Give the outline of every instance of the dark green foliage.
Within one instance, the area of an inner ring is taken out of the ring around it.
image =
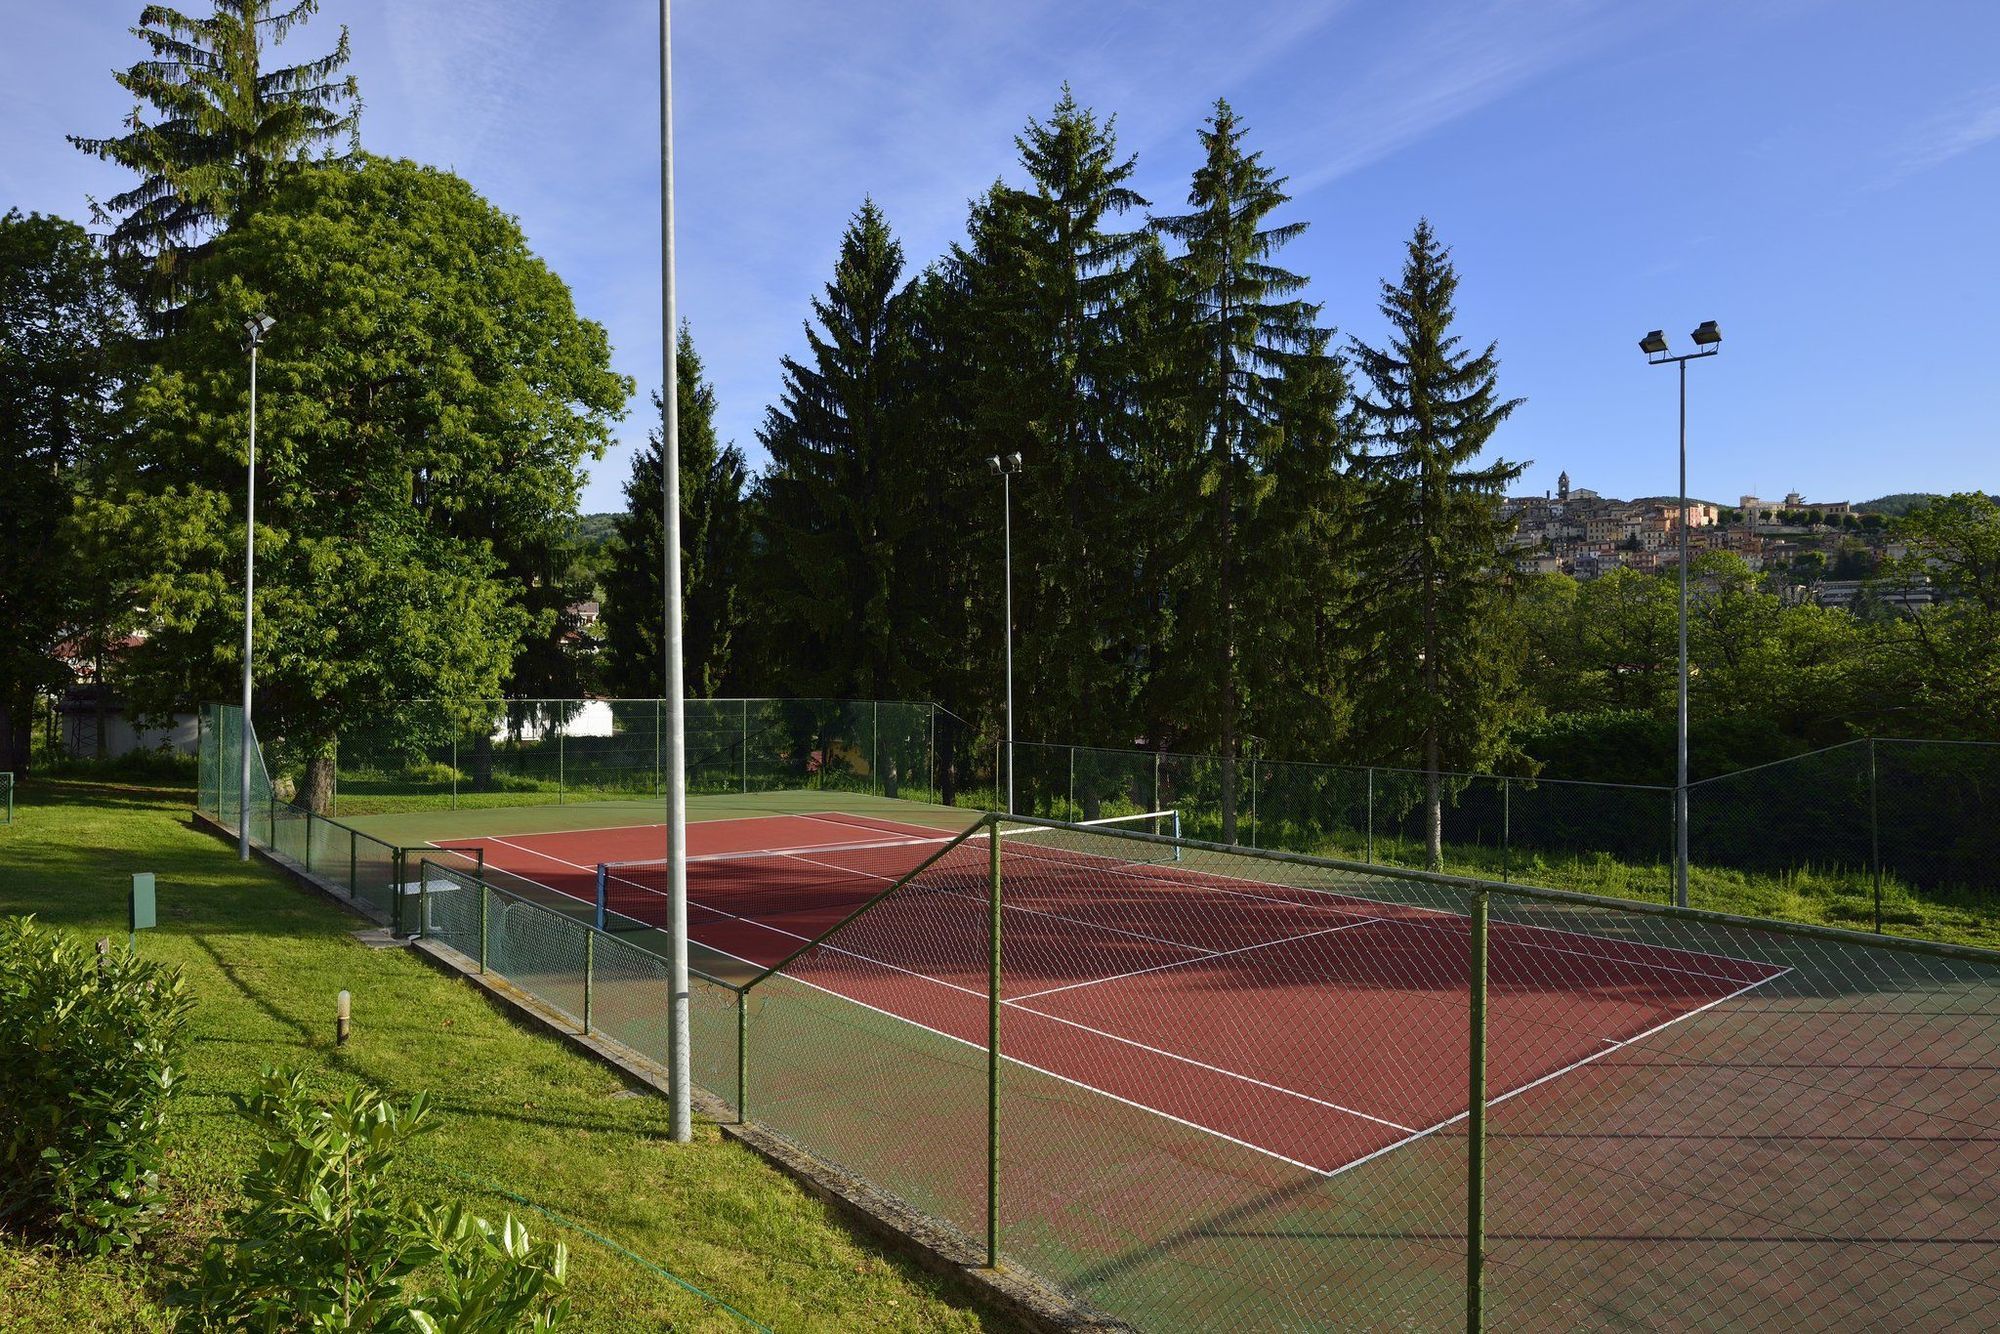
[[[926,445],[914,409],[911,310],[899,287],[904,253],[872,200],[857,211],[843,237],[834,277],[813,304],[807,360],[783,359],[784,386],[758,434],[772,461],[758,483],[754,591],[766,670],[783,663],[783,676],[760,687],[778,694],[894,699],[922,692],[908,649],[924,609],[905,593],[905,582],[925,560],[917,535],[928,471],[916,463]]]
[[[147,4],[132,32],[151,49],[151,57],[113,76],[136,100],[122,136],[98,139],[71,135],[78,149],[135,171],[141,182],[96,207],[99,222],[114,222],[113,251],[152,260],[147,284],[150,311],[177,304],[188,291],[190,261],[224,228],[239,224],[273,197],[284,170],[341,144],[354,148],[360,106],[354,76],[340,74],[351,55],[344,26],[332,52],[299,65],[266,69],[267,54],[319,10],[319,0],[214,0],[212,14],[191,16],[165,4]]]
[[[1853,502],[1852,509],[1864,515],[1872,514],[1890,518],[1902,517],[1940,498],[1937,493],[1894,493],[1873,500]]]
[[[510,1215],[499,1229],[456,1206],[441,1211],[406,1196],[389,1179],[399,1152],[433,1126],[429,1099],[421,1092],[399,1107],[364,1087],[325,1102],[308,1093],[301,1074],[267,1070],[257,1093],[238,1102],[267,1140],[243,1182],[245,1202],[226,1216],[223,1235],[211,1242],[182,1294],[188,1329],[250,1329],[266,1331],[413,1329],[433,1334],[498,1334],[502,1331],[555,1329],[567,1318],[565,1246],[533,1243]]]
[[[53,1240],[85,1252],[102,1253],[140,1241],[159,1218],[163,1202],[159,1178],[170,1102],[178,1087],[183,1028],[193,1004],[177,970],[146,961],[122,947],[99,956],[80,942],[19,917],[0,919],[0,1229]]]
[[[1366,730],[1380,756],[1413,759],[1430,774],[1428,845],[1432,866],[1441,864],[1438,771],[1485,769],[1503,752],[1511,716],[1519,709],[1519,647],[1507,632],[1515,622],[1504,610],[1510,586],[1504,547],[1511,528],[1496,503],[1523,465],[1480,457],[1497,428],[1521,402],[1498,398],[1495,346],[1473,353],[1452,328],[1458,274],[1425,219],[1415,227],[1400,280],[1382,286],[1381,310],[1391,327],[1390,341],[1380,348],[1353,340],[1353,357],[1371,385],[1353,406],[1366,449],[1362,457],[1360,637],[1368,657],[1361,671]]]
[[[36,696],[70,685],[69,665],[56,652],[66,639],[99,668],[115,614],[92,570],[85,568],[73,512],[79,477],[109,433],[131,328],[129,308],[114,283],[111,265],[83,229],[63,219],[10,211],[0,218],[0,498],[0,719],[0,767],[21,773],[29,769],[31,726]]]
[[[744,612],[739,595],[748,555],[748,523],[744,495],[748,475],[741,449],[718,442],[714,424],[716,400],[687,326],[682,325],[676,357],[685,684],[689,696],[706,697],[721,693],[737,674],[738,633]],[[633,698],[658,698],[663,692],[663,578],[662,442],[656,430],[636,454],[624,490],[628,507],[614,518],[615,545],[603,576],[605,599],[602,612],[608,662],[606,676],[610,693]]]
[[[493,698],[524,650],[555,635],[560,610],[541,581],[575,510],[581,460],[600,451],[630,386],[611,371],[603,329],[577,317],[566,288],[528,249],[518,227],[453,175],[365,157],[354,164],[290,174],[269,206],[222,238],[198,276],[215,297],[195,308],[130,400],[132,426],[90,517],[149,608],[151,637],[132,661],[131,691],[150,708],[227,693],[241,625],[242,512],[247,406],[242,320],[267,309],[279,319],[263,351],[259,411],[258,693],[261,734],[308,762],[307,800],[318,804],[340,732],[371,718],[384,698]]]

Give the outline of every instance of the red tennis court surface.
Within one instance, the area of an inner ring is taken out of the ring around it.
[[[1127,864],[1003,840],[1003,1051],[1008,1059],[1327,1175],[1454,1123],[1465,1115],[1469,920],[1456,913],[1220,875],[1177,863]],[[1752,961],[1541,927],[1495,922],[1489,935],[1488,1084],[1495,1102],[1526,1091],[1778,977],[1787,970]],[[790,956],[939,849],[939,830],[831,812],[689,824],[689,936],[701,945],[763,967]],[[986,842],[978,835],[927,874],[794,961],[783,975],[984,1050],[987,1026]],[[589,902],[596,896],[595,863],[660,856],[661,826],[483,838],[488,865]],[[613,910],[663,922],[663,900],[642,868],[610,882]]]

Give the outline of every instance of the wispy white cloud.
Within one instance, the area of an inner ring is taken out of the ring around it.
[[[1921,122],[1904,139],[1892,170],[1892,178],[1900,178],[1929,170],[2000,139],[2000,83],[1994,83],[1962,99],[1950,108]]]

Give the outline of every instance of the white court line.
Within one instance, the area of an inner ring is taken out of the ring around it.
[[[1408,1133],[1414,1133],[1414,1128],[1245,1074],[1206,1062],[1058,1016],[1031,1009],[1010,999],[1003,999],[1003,1005],[1113,1041],[1121,1043],[1216,1074]],[[819,948],[977,998],[986,998],[988,991],[963,986],[908,969],[893,963],[822,942]],[[737,918],[804,941],[811,939],[752,919]],[[542,852],[544,859],[560,862],[575,869],[591,869]],[[1099,1089],[1110,1097],[1109,1091]],[[725,916],[736,917],[725,912]]]
[[[664,822],[550,829],[529,831],[512,831],[510,836],[516,838],[547,837],[576,833],[611,832],[636,829],[643,830],[667,828]],[[711,820],[690,820],[686,822],[689,827],[744,824],[752,824],[767,820],[816,818],[839,813],[827,812],[778,812],[753,816],[724,817]],[[457,841],[493,839],[498,836],[483,834],[467,834]],[[643,802],[650,806],[656,799],[634,799],[634,803]],[[425,845],[439,849],[445,846],[429,840]],[[488,808],[498,810],[517,809],[508,807]]]
[[[1488,1100],[1485,1105],[1490,1108],[1655,1035],[1667,1028],[1745,994],[1795,970],[1787,967],[1774,974],[1665,1021],[1626,1039],[1600,1039],[1609,1044],[1603,1051],[1593,1053]],[[1468,1110],[1455,1115],[1325,1173],[1329,1177],[1339,1175],[1469,1118]]]
[[[1096,978],[1049,988],[1012,997],[1011,1001],[1020,1002],[1069,990],[1125,980],[1150,973],[1291,943],[1350,929],[1378,919],[1362,919],[1303,935],[1256,943],[1228,950],[1210,952],[1192,959],[1176,960],[1103,978]]]
[[[1209,878],[1191,881],[1137,871],[1128,866],[1079,867],[1187,889],[1303,906],[1298,900],[1277,899],[1227,887],[1232,884],[1247,884],[1266,889],[1276,887],[1270,883],[1155,863],[1143,865]],[[1597,961],[1670,971],[1714,981],[1737,983],[1743,979],[1677,967],[1671,964],[1633,960],[1529,940],[1518,942],[1527,947],[1565,953]],[[1352,902],[1371,904],[1470,923],[1468,915],[1422,905],[1394,903],[1341,889],[1326,889],[1310,886],[1282,886],[1307,894],[1347,899]],[[1772,965],[1731,955],[1642,942],[1623,942],[1641,949],[1727,960],[1765,969]],[[1494,925],[1514,931],[1562,936],[1585,941],[1601,939],[1584,933],[1526,923],[1501,922]],[[1369,920],[1419,926],[1433,930],[1453,929],[1440,922],[1428,922],[1420,919],[1377,917]],[[1067,865],[1056,858],[1043,859]]]
[[[1420,1130],[1298,1091],[1204,1062],[1188,1056],[1163,1049],[1056,1015],[1033,1009],[1020,1002],[1045,993],[1033,993],[1029,996],[1003,1000],[1003,1004],[1021,1012],[1064,1025],[1112,1041],[1131,1046],[1157,1056],[1187,1064],[1225,1077],[1237,1080],[1357,1118],[1406,1132],[1405,1138],[1330,1170],[1309,1165],[1274,1151],[1238,1138],[1221,1131],[1124,1097],[1082,1081],[1073,1079],[1002,1053],[1002,1058],[1020,1066],[1140,1109],[1251,1149],[1292,1165],[1329,1177],[1340,1174],[1398,1148],[1428,1136],[1467,1117],[1470,1113],[1460,1113],[1425,1129]],[[1623,1048],[1653,1035],[1676,1023],[1696,1015],[1745,993],[1792,971],[1787,968],[1770,976],[1748,984],[1733,992],[1663,1022],[1629,1039],[1619,1040],[1603,1039],[1610,1044],[1605,1049],[1551,1072],[1488,1101],[1489,1107],[1521,1094]],[[833,946],[822,945],[826,949],[874,966],[880,967],[969,996],[982,997],[988,993],[968,988],[904,968],[894,964]],[[980,1045],[930,1027],[920,1022],[845,995],[837,991],[787,974],[788,980],[800,983],[875,1012],[964,1044],[978,1050],[985,1050]],[[750,918],[744,918],[716,909],[709,909],[733,920],[745,922],[790,938],[806,941],[811,938]],[[1200,882],[1188,887],[1183,882],[1170,881],[1166,882],[1184,887],[1216,889],[1236,897],[1268,898],[1262,895],[1251,895]],[[516,848],[578,870],[591,870],[595,869],[528,848]],[[763,967],[755,962],[716,947],[704,944],[704,948],[710,949],[724,957],[735,958],[752,966]],[[858,874],[846,868],[836,867],[792,854],[788,854],[798,860],[847,874]],[[1400,921],[1405,919],[1364,918],[1360,921],[1345,924],[1330,931],[1376,922]],[[1575,936],[1586,939],[1577,933],[1558,931],[1552,928],[1529,927],[1529,930],[1544,931],[1554,934]],[[1394,904],[1341,894],[1340,897],[1356,898],[1365,902],[1382,902],[1385,906],[1406,907],[1411,906]],[[1110,868],[1139,879],[1153,879],[1121,868]],[[1418,908],[1419,912],[1433,913],[1439,916],[1457,916],[1437,910]],[[1294,900],[1270,899],[1268,901],[1299,906]],[[1338,891],[1322,891],[1306,889],[1305,893],[1338,894]],[[494,839],[504,846],[516,846],[503,839]],[[889,878],[866,872],[858,872],[879,879]],[[1446,929],[1440,924],[1418,923],[1424,925],[1433,925],[1438,929]],[[1266,946],[1286,943],[1286,941],[1268,942]],[[1712,980],[1735,981],[1739,979],[1715,978]],[[1696,951],[1675,951],[1679,953],[1693,953]],[[1329,932],[1317,932],[1312,935],[1326,934]],[[1675,971],[1686,972],[1689,970],[1671,969]],[[832,849],[816,849],[824,852]],[[1710,976],[1690,973],[1694,976]],[[1294,937],[1286,940],[1306,938]],[[1595,958],[1599,956],[1583,956]]]

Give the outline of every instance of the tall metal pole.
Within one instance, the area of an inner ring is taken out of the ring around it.
[[[688,957],[685,840],[685,746],[677,390],[677,314],[675,284],[671,43],[671,0],[660,0],[661,197],[663,312],[663,408],[662,466],[664,575],[664,694],[667,713],[666,758],[666,813],[670,906],[670,982],[669,1041],[672,1139],[685,1143],[691,1140],[690,986]]]
[[[1677,752],[1677,780],[1675,798],[1676,852],[1675,877],[1675,905],[1684,908],[1689,907],[1689,833],[1688,829],[1689,707],[1688,617],[1689,510],[1686,459],[1686,360],[1679,361],[1679,542]]]
[[[252,665],[254,618],[255,489],[258,356],[261,338],[253,332],[250,342],[249,447],[246,493],[246,559],[241,696],[241,723],[238,734],[240,757],[239,822],[239,858],[247,862],[250,856],[249,813],[251,809]]]
[[[1015,772],[1013,682],[1013,628],[1011,608],[1011,472],[1003,471],[1003,537],[1005,580],[1006,662],[1007,811],[1015,814]]]

